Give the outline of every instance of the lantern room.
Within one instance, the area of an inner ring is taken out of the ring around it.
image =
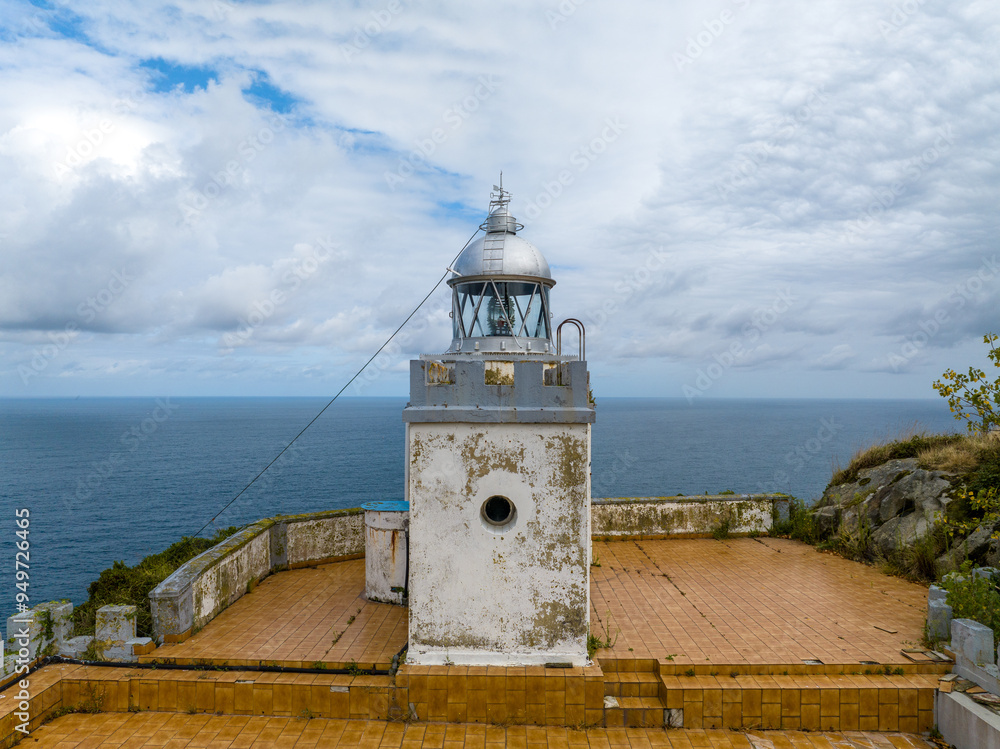
[[[480,227],[486,233],[464,249],[451,270],[456,275],[448,281],[453,290],[452,311],[453,339],[449,354],[486,352],[503,352],[529,355],[548,354],[553,351],[549,291],[555,284],[546,261],[538,249],[516,234],[522,227],[508,211],[510,194],[500,186],[494,186],[487,219]]]

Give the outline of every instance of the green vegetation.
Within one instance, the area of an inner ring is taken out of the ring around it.
[[[356,676],[369,674],[369,671],[363,669],[352,659],[346,668],[349,675]],[[450,659],[446,658],[446,664]]]
[[[994,382],[989,382],[981,369],[970,367],[967,374],[957,373],[952,369],[945,371],[942,376],[943,380],[934,381],[933,386],[943,398],[947,398],[951,410],[956,419],[965,420],[969,435],[976,433],[985,434],[992,428],[1000,427],[1000,375]],[[996,367],[1000,367],[1000,349],[997,345],[999,336],[988,332],[983,339],[990,349],[988,355]]]
[[[815,544],[818,540],[810,508],[803,501],[791,496],[788,503],[788,513],[787,518],[778,517],[776,505],[772,521],[771,536],[792,538],[810,544]]]
[[[725,540],[731,538],[730,528],[731,530],[731,519],[727,516],[721,520],[712,530],[712,537],[716,540]]]
[[[1000,593],[995,579],[988,576],[972,576],[972,564],[967,561],[962,567],[959,574],[946,575],[940,584],[947,592],[947,602],[953,609],[953,617],[972,619],[993,629],[995,641],[1000,641]]]
[[[606,625],[598,619],[603,630],[603,638],[597,635],[592,632],[588,634],[587,641],[588,658],[591,660],[598,649],[604,649],[613,647],[617,641],[620,631],[615,631],[614,634],[610,631],[613,626],[609,610],[605,615],[609,623]]]
[[[860,471],[878,466],[892,459],[919,458],[922,453],[959,442],[964,439],[962,435],[928,435],[920,433],[903,440],[889,441],[874,445],[858,452],[851,459],[847,467],[836,471],[827,488],[857,481]]]
[[[959,499],[955,513],[956,517],[946,526],[949,537],[966,537],[981,525],[997,525],[1000,521],[1000,496],[996,485],[987,490],[980,490],[977,494],[970,491],[964,493]],[[1000,531],[992,533],[992,539],[1000,538]]]
[[[120,561],[114,562],[112,567],[101,572],[99,578],[88,587],[89,599],[74,609],[73,614],[76,635],[94,634],[96,610],[105,605],[136,605],[136,636],[152,636],[152,623],[149,596],[150,591],[183,564],[238,531],[239,527],[230,527],[217,532],[212,538],[199,538],[185,537],[162,552],[145,557],[137,565],[130,567]]]

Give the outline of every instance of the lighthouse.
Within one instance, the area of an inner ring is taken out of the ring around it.
[[[580,325],[579,355],[563,355],[553,333],[552,290],[556,283],[541,252],[518,234],[523,228],[510,213],[510,194],[500,185],[493,190],[483,235],[467,246],[452,267],[452,342],[445,354],[423,355],[410,366],[410,401],[402,413],[406,428],[406,499],[409,504],[409,662],[419,664],[510,665],[550,664],[586,665],[589,624],[590,496],[591,427],[595,417]]]

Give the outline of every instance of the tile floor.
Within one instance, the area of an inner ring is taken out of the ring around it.
[[[926,608],[926,587],[882,575],[876,570],[786,539],[738,539],[719,541],[709,539],[594,542],[600,565],[592,568],[592,631],[601,635],[606,627],[612,634],[613,647],[598,653],[598,658],[673,659],[674,664],[797,664],[809,658],[829,664],[908,663],[899,650],[921,641]],[[318,660],[328,664],[388,664],[407,640],[406,608],[365,601],[363,559],[274,574],[184,643],[160,647],[144,659],[210,659],[244,666],[264,660],[307,666]]]
[[[918,736],[904,734],[772,732],[740,732],[717,730],[673,730],[633,728],[577,730],[559,727],[512,726],[508,727],[454,724],[415,724],[319,719],[235,716],[191,715],[172,713],[112,713],[92,715],[74,714],[61,717],[32,733],[27,745],[37,748],[99,746],[138,747],[341,747],[357,749],[380,747],[451,749],[509,749],[535,747],[566,749],[570,747],[649,749],[656,747],[672,749],[929,749],[933,746]]]
[[[374,664],[384,669],[407,641],[407,608],[370,602],[363,598],[365,583],[365,560],[359,559],[284,572],[270,576],[218,616],[201,631],[183,643],[161,647],[142,660],[168,657],[184,663],[194,659],[212,659],[240,666],[269,660],[306,668],[318,661],[346,667],[351,661],[368,668]]]
[[[598,657],[662,658],[673,653],[675,663],[764,664],[795,664],[811,658],[828,664],[907,663],[900,648],[921,642],[926,612],[927,588],[882,574],[873,569],[789,540],[740,538],[720,542],[708,539],[594,542],[601,566],[592,568],[592,630],[619,632],[613,647]]]

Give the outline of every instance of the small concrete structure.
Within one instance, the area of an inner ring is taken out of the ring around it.
[[[16,614],[7,619],[6,628],[7,639],[6,646],[8,655],[16,657],[22,661],[32,662],[38,658],[56,654],[64,643],[72,634],[72,618],[73,604],[65,601],[54,601],[39,604],[27,611]]]
[[[947,742],[958,749],[1000,749],[1000,715],[975,702],[967,696],[959,692],[936,692],[936,705],[937,727]]]
[[[743,535],[768,532],[772,526],[774,514],[788,504],[788,498],[782,495],[757,494],[753,495],[720,495],[681,497],[627,497],[594,499],[592,511],[592,535],[597,538],[664,537],[703,536],[724,528],[726,535]]]
[[[138,655],[148,652],[153,649],[152,639],[148,637],[136,637],[136,607],[132,605],[106,605],[97,610],[95,620],[95,634],[93,644],[98,660],[107,661],[134,662],[138,660]]]
[[[927,627],[927,636],[932,642],[947,641],[950,636],[952,617],[953,619],[953,608],[941,600],[929,600],[928,604]]]
[[[993,630],[987,626],[970,619],[953,619],[951,623],[951,642],[952,648],[956,655],[956,662],[959,667],[963,665],[971,665],[982,666],[995,664],[996,652],[994,648],[994,637]]]
[[[407,595],[409,514],[409,503],[397,501],[368,502],[361,507],[365,510],[365,547],[366,597],[372,601],[401,605],[406,603]]]

